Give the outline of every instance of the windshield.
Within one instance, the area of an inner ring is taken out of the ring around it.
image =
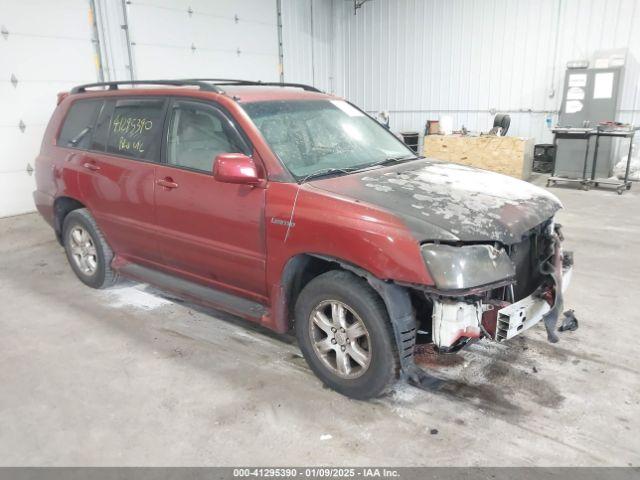
[[[291,173],[299,180],[315,173],[325,171],[330,173],[353,170],[390,161],[415,158],[415,154],[391,133],[370,117],[346,102],[339,100],[327,100],[295,101],[287,100],[250,103],[243,106],[273,150]]]

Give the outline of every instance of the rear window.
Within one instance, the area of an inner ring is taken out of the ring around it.
[[[85,100],[74,102],[69,111],[65,119],[60,135],[59,134],[57,145],[64,147],[79,148],[86,149],[89,145],[96,118],[104,100]]]
[[[157,160],[158,154],[159,139],[161,132],[165,101],[160,99],[121,99],[116,101],[109,128],[107,147],[107,152],[137,158],[151,160]]]

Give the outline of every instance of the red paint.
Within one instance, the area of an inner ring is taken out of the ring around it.
[[[237,153],[225,153],[217,156],[215,160],[213,172],[214,178],[220,182],[249,185],[256,185],[260,183],[257,169],[253,160],[245,155]]]
[[[55,104],[59,105],[69,94],[69,92],[59,92],[57,95],[57,103]]]
[[[270,312],[260,321],[267,327],[282,332],[288,329],[288,311],[280,281],[287,261],[300,254],[318,254],[348,262],[379,278],[414,284],[433,285],[420,254],[419,246],[405,225],[392,212],[314,187],[312,183],[302,184],[283,181],[288,175],[255,126],[233,97],[238,95],[240,102],[264,99],[328,98],[327,95],[292,89],[256,87],[252,88],[228,88],[229,95],[186,88],[142,89],[94,92],[59,96],[60,102],[46,130],[41,150],[36,162],[37,191],[33,194],[37,208],[50,225],[54,223],[53,205],[56,198],[68,197],[79,201],[91,211],[116,254],[113,265],[116,269],[132,261],[263,303]],[[215,174],[125,158],[100,152],[90,152],[57,146],[55,141],[66,113],[75,99],[131,96],[189,97],[213,103],[226,109],[253,146],[253,158],[238,154],[219,155],[215,164]]]
[[[468,326],[463,329],[458,330],[456,333],[455,341],[451,343],[455,343],[455,342],[462,338],[474,338],[478,339],[481,335],[481,329],[478,327],[472,326]]]
[[[169,178],[180,186],[174,189],[155,188],[155,236],[159,249],[162,253],[161,269],[210,286],[219,288],[263,302],[267,300],[265,277],[266,254],[264,236],[264,215],[265,189],[253,186],[219,182],[210,174],[182,169],[167,165],[156,165],[156,178]]]

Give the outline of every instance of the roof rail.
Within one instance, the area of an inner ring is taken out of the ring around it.
[[[297,83],[277,82],[260,82],[259,84],[267,86],[291,87],[296,88],[300,88],[307,91],[322,93],[320,89],[309,85]]]
[[[300,88],[307,91],[322,93],[321,90],[309,85],[297,83],[275,82],[267,82],[236,79],[203,78],[186,79],[183,81],[192,82],[208,82],[214,86],[226,86],[236,85],[241,86],[245,85],[250,86],[263,86],[286,87]]]
[[[221,94],[223,90],[210,83],[197,80],[130,80],[128,81],[116,81],[93,83],[76,86],[70,90],[71,94],[83,93],[87,91],[87,88],[102,87],[108,87],[107,90],[118,90],[120,85],[156,85],[179,86],[197,86],[202,90],[213,91]]]

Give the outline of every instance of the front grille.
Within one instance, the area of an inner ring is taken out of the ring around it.
[[[516,267],[516,283],[514,286],[514,301],[518,301],[530,295],[540,286],[544,279],[544,275],[540,271],[539,265],[548,258],[551,246],[551,240],[546,233],[546,223],[530,231],[525,235],[520,243],[509,246],[509,255]]]

